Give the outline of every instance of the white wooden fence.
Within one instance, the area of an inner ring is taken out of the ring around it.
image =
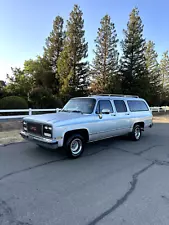
[[[32,115],[34,111],[35,112],[56,112],[60,110],[61,109],[55,108],[57,109],[34,109],[28,108],[30,109],[25,109],[9,110],[0,110],[0,121],[12,119],[21,119],[26,116],[28,115]],[[165,112],[169,111],[169,107],[167,106],[164,106],[160,107],[150,107],[153,113],[154,112]],[[29,114],[25,115],[19,115],[5,116],[1,116],[2,113],[17,113],[19,114],[24,112],[26,112]]]
[[[23,119],[21,118],[28,116],[26,115],[30,115],[30,117],[33,113],[34,112],[57,112],[59,109],[58,108],[54,109],[34,109],[28,108],[30,109],[25,109],[9,110],[0,110],[0,121],[4,120],[13,119]],[[24,112],[26,112],[29,114],[25,115],[19,115],[5,116],[1,116],[2,113],[16,113],[20,114]]]
[[[160,107],[151,107],[149,108],[153,111],[151,112],[165,112],[169,111],[169,107],[167,106],[162,106]]]

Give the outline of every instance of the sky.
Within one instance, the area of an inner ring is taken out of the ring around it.
[[[79,4],[83,12],[85,30],[86,30],[85,36],[89,46],[89,61],[91,61],[93,56],[94,40],[96,37],[101,18],[106,14],[109,14],[116,28],[119,40],[123,39],[123,29],[126,29],[127,22],[129,18],[129,14],[134,7],[138,7],[144,26],[144,37],[148,40],[154,41],[156,45],[156,50],[159,55],[159,60],[163,52],[169,49],[169,0],[75,0],[77,1],[69,0],[0,0],[0,79],[6,80],[6,73],[11,74],[11,67],[23,67],[24,60],[35,59],[37,55],[42,55],[43,51],[43,47],[45,43],[45,39],[49,34],[52,29],[52,25],[53,21],[58,14],[67,20],[74,4]]]

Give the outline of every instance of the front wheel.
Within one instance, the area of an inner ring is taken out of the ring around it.
[[[77,158],[82,155],[82,154],[84,150],[84,139],[81,135],[77,134],[73,134],[73,135],[69,137],[66,141],[64,146],[66,150],[67,154],[69,158],[75,158],[73,159]]]
[[[133,141],[137,141],[140,140],[142,133],[141,128],[139,124],[136,124],[136,126],[135,124],[131,133],[131,138]]]

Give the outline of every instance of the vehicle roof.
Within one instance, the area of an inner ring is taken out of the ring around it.
[[[137,96],[124,96],[126,95],[122,96],[118,96],[117,94],[117,96],[113,95],[115,96],[103,95],[90,95],[92,96],[82,97],[76,97],[73,99],[80,98],[89,98],[99,100],[112,100],[116,99],[121,100],[145,100],[141,98],[140,98]]]

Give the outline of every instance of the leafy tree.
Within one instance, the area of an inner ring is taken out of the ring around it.
[[[119,54],[117,50],[117,43],[118,41],[115,26],[111,21],[111,19],[109,15],[105,15],[101,20],[100,25],[101,23],[101,27],[99,28],[97,33],[98,35],[95,41],[96,47],[95,51],[94,52],[95,56],[93,62],[92,68],[93,80],[91,86],[92,92],[101,93],[114,93],[118,92],[117,88],[119,83],[118,70],[118,56]]]
[[[131,13],[129,19],[129,21],[127,25],[127,30],[124,30],[124,34],[125,38],[122,42],[122,46],[123,54],[121,60],[121,66],[122,84],[122,88],[124,93],[129,94],[136,94],[145,98],[149,95],[149,85],[148,72],[146,66],[146,62],[144,53],[145,51],[145,40],[143,37],[143,26],[142,21],[139,15],[139,12],[137,8],[134,8]]]
[[[31,75],[32,76],[34,80],[35,86],[41,86],[45,88],[50,88],[54,94],[56,91],[55,74],[52,70],[51,66],[48,60],[42,57],[38,56],[36,60],[32,60],[32,59],[25,61],[24,66],[24,70],[25,74]]]
[[[78,5],[74,5],[74,9],[73,10],[70,14],[70,18],[67,22],[66,31],[66,36],[64,42],[64,47],[63,51],[62,51],[58,61],[58,71],[60,79],[60,90],[61,94],[65,96],[67,95],[71,96],[78,95],[84,95],[84,94],[87,89],[88,83],[87,84],[88,78],[88,62],[86,61],[88,48],[88,43],[86,43],[84,35],[85,34],[84,27],[84,22],[83,17],[82,19],[83,14]]]
[[[6,85],[4,81],[2,80],[0,80],[0,97],[2,97],[5,93],[4,88]]]
[[[159,64],[157,59],[158,55],[156,51],[155,50],[155,46],[154,42],[150,41],[148,41],[146,45],[145,57],[146,59],[146,64],[148,72],[149,79],[150,85],[150,91],[149,100],[150,104],[156,105],[159,104],[161,91],[161,84],[160,73],[160,69]]]
[[[59,80],[57,68],[57,64],[58,58],[63,48],[63,41],[64,37],[63,26],[63,18],[59,16],[57,16],[53,22],[53,29],[50,33],[49,37],[46,40],[45,46],[44,48],[44,52],[43,57],[39,56],[34,60],[31,59],[24,62],[24,69],[25,73],[30,74],[34,79],[36,87],[37,86],[42,86],[42,87],[51,89],[53,94],[57,93],[59,90]]]
[[[1,88],[5,86],[5,82],[2,80],[0,80],[0,88]]]
[[[41,87],[35,87],[29,94],[29,101],[31,105],[31,107],[36,108],[58,108],[62,107],[62,103],[60,99],[56,98],[52,93],[50,89]]]
[[[28,93],[32,88],[33,84],[33,80],[32,76],[25,74],[24,71],[19,68],[11,68],[13,74],[12,75],[12,76],[7,75],[8,84],[5,88],[7,95],[14,95],[24,97],[26,99],[27,99]]]
[[[167,51],[165,51],[162,56],[162,58],[160,62],[160,64],[161,77],[162,87],[163,93],[162,95],[163,101],[165,98],[169,98],[169,52]]]

